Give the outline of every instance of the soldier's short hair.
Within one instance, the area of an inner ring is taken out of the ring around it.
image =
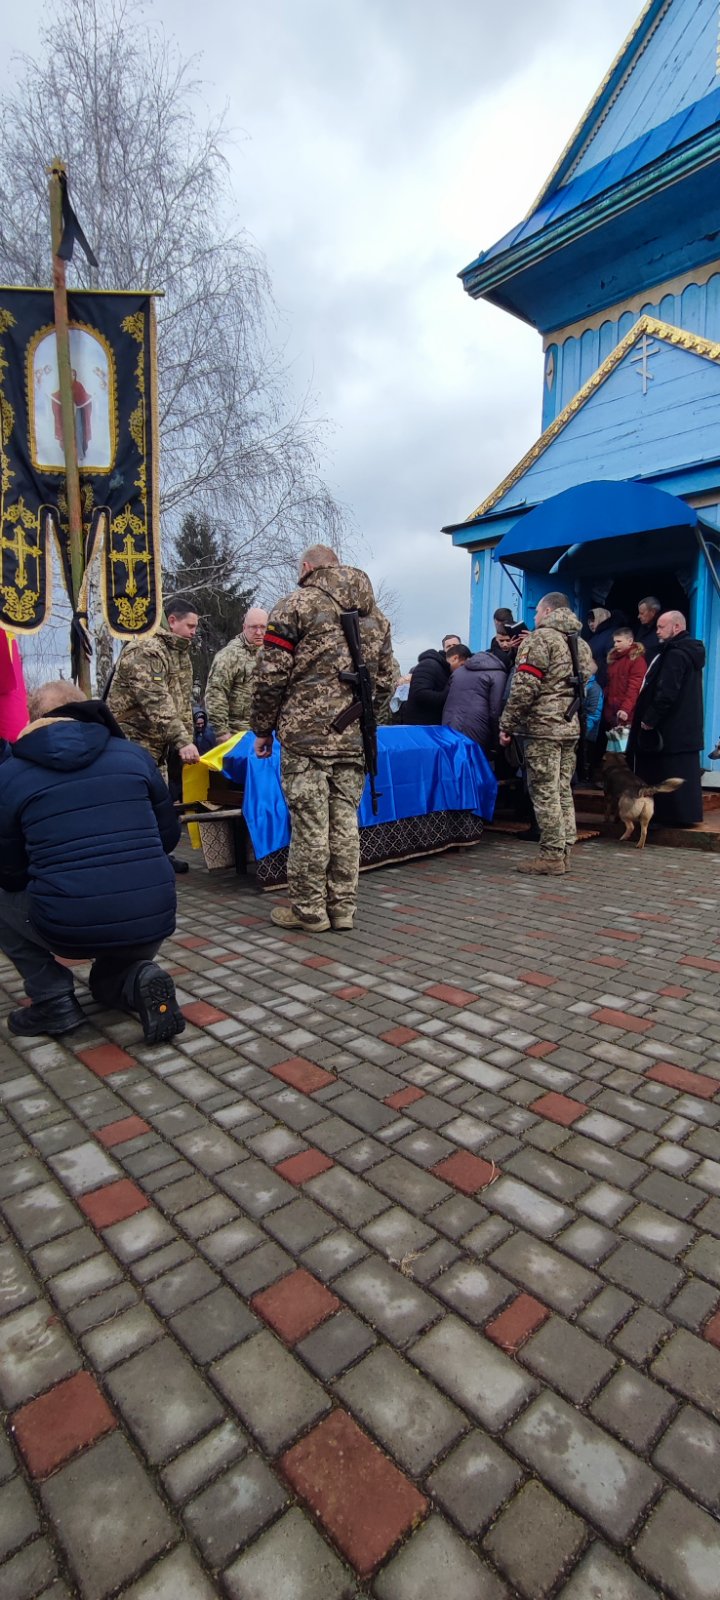
[[[473,652],[468,646],[461,643],[449,645],[445,652],[446,656],[459,656],[462,661],[468,660],[472,656]]]
[[[193,614],[199,616],[199,605],[191,596],[171,596],[165,602],[165,613],[168,618],[172,616],[180,618]]]
[[[568,598],[564,593],[558,592],[551,592],[541,598],[538,604],[538,608],[543,607],[549,610],[554,610],[564,608],[569,608],[569,603]]]
[[[513,623],[514,619],[512,610],[506,607],[500,607],[494,611],[493,616],[494,623],[504,623],[509,624]]]
[[[84,702],[87,698],[84,692],[72,682],[59,679],[43,683],[28,694],[28,714],[31,722],[47,715],[52,711],[65,704]]]
[[[638,605],[641,606],[646,607],[659,613],[661,610],[661,601],[655,596],[650,595],[645,597],[639,601]]]
[[[300,557],[300,569],[304,564],[313,569],[325,566],[336,566],[340,564],[338,554],[328,545],[316,544],[307,548]]]

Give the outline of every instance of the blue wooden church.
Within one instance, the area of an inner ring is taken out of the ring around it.
[[[550,588],[567,592],[582,618],[592,605],[620,608],[635,623],[638,600],[650,592],[687,615],[690,631],[707,643],[706,748],[720,732],[720,11],[717,0],[649,0],[527,217],[459,274],[466,290],[531,323],[543,336],[542,433],[465,521],[443,530],[471,554],[471,646],[485,648],[493,635],[492,612],[500,604],[532,621],[537,600]]]

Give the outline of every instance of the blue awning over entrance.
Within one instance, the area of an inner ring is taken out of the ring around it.
[[[634,482],[597,480],[575,486],[559,493],[522,516],[500,541],[493,553],[493,559],[530,571],[549,572],[554,563],[569,550],[600,541],[650,533],[674,534],[697,528],[697,512],[683,500],[655,487]]]

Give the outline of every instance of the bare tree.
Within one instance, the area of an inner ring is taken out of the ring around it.
[[[318,470],[325,428],[312,417],[309,398],[294,401],[275,339],[277,324],[265,262],[255,246],[232,223],[225,118],[209,120],[192,67],[160,30],[146,28],[135,0],[56,0],[41,33],[37,57],[24,56],[12,89],[0,103],[0,273],[5,281],[45,284],[50,270],[45,167],[54,154],[66,158],[73,201],[100,263],[99,274],[77,259],[71,269],[73,281],[83,287],[162,289],[165,298],[158,302],[162,512],[169,563],[176,532],[188,510],[208,514],[230,541],[245,584],[280,582],[302,546],[318,539],[338,545],[344,518]]]

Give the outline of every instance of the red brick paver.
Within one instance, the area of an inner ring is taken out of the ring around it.
[[[547,1041],[540,1040],[528,1047],[526,1054],[537,1059],[541,1059],[553,1053],[558,1048],[557,1044]]]
[[[137,1115],[131,1115],[106,1125],[97,1131],[96,1136],[101,1144],[107,1148],[111,1148],[140,1136],[151,1131],[149,1124]]]
[[[390,1029],[380,1035],[382,1041],[394,1046],[401,1046],[422,1036],[417,1030],[402,1025]]]
[[[335,1163],[328,1155],[314,1148],[310,1148],[285,1159],[276,1165],[275,1170],[285,1179],[298,1186],[332,1167]]]
[[[368,993],[367,989],[361,986],[355,985],[350,985],[333,991],[338,998],[349,1001],[361,998]]]
[[[138,1063],[130,1054],[115,1044],[104,1044],[77,1051],[78,1058],[92,1071],[99,1077],[106,1077],[114,1073],[136,1068]]]
[[[538,987],[551,987],[555,985],[558,980],[554,977],[548,974],[538,971],[527,971],[521,972],[517,975],[521,981]]]
[[[436,984],[428,987],[423,991],[426,995],[452,1006],[462,1007],[477,1002],[478,994],[447,984]]]
[[[203,1027],[227,1019],[229,1014],[204,1001],[195,1001],[182,1007],[183,1014],[188,1021],[198,1026]]]
[[[425,1516],[429,1502],[344,1411],[336,1411],[282,1457],[280,1467],[295,1491],[306,1503],[362,1578],[370,1575],[399,1540]]]
[[[150,1199],[130,1179],[122,1179],[79,1197],[78,1203],[81,1209],[97,1229],[103,1229],[123,1220],[150,1206]]]
[[[714,959],[698,957],[690,955],[687,955],[679,960],[678,965],[697,969],[703,971],[720,973],[720,961]]]
[[[587,1112],[587,1106],[565,1095],[555,1092],[548,1092],[532,1103],[528,1109],[564,1127],[570,1127],[576,1120]]]
[[[613,1008],[602,1007],[591,1014],[593,1021],[620,1029],[625,1032],[645,1032],[651,1029],[653,1025],[651,1021]]]
[[[71,1457],[117,1426],[117,1421],[91,1374],[82,1370],[15,1412],[11,1427],[33,1478],[44,1478]]]
[[[717,1311],[705,1325],[703,1329],[703,1338],[707,1340],[720,1350],[720,1311]]]
[[[299,1268],[270,1287],[255,1294],[251,1300],[252,1307],[279,1335],[286,1343],[293,1345],[305,1337],[341,1307],[338,1298],[304,1268]]]
[[[334,1075],[302,1057],[290,1057],[271,1068],[272,1074],[300,1092],[310,1095],[334,1081]]]
[[[659,1062],[646,1071],[647,1077],[683,1092],[691,1094],[703,1099],[710,1099],[720,1092],[720,1082],[706,1075],[693,1072],[671,1063]]]
[[[687,997],[690,992],[688,989],[677,985],[667,985],[660,989],[659,993],[663,996],[671,998],[682,999]]]
[[[490,1181],[499,1175],[497,1166],[467,1151],[458,1150],[435,1165],[431,1170],[438,1177],[451,1184],[466,1194],[470,1195],[487,1186]]]
[[[485,1335],[508,1353],[515,1353],[525,1342],[549,1317],[551,1313],[547,1307],[527,1293],[521,1293],[496,1317],[485,1326]]]
[[[406,1088],[398,1091],[386,1097],[384,1103],[392,1109],[399,1110],[406,1108],[425,1096],[425,1091],[417,1087],[409,1086]]]

